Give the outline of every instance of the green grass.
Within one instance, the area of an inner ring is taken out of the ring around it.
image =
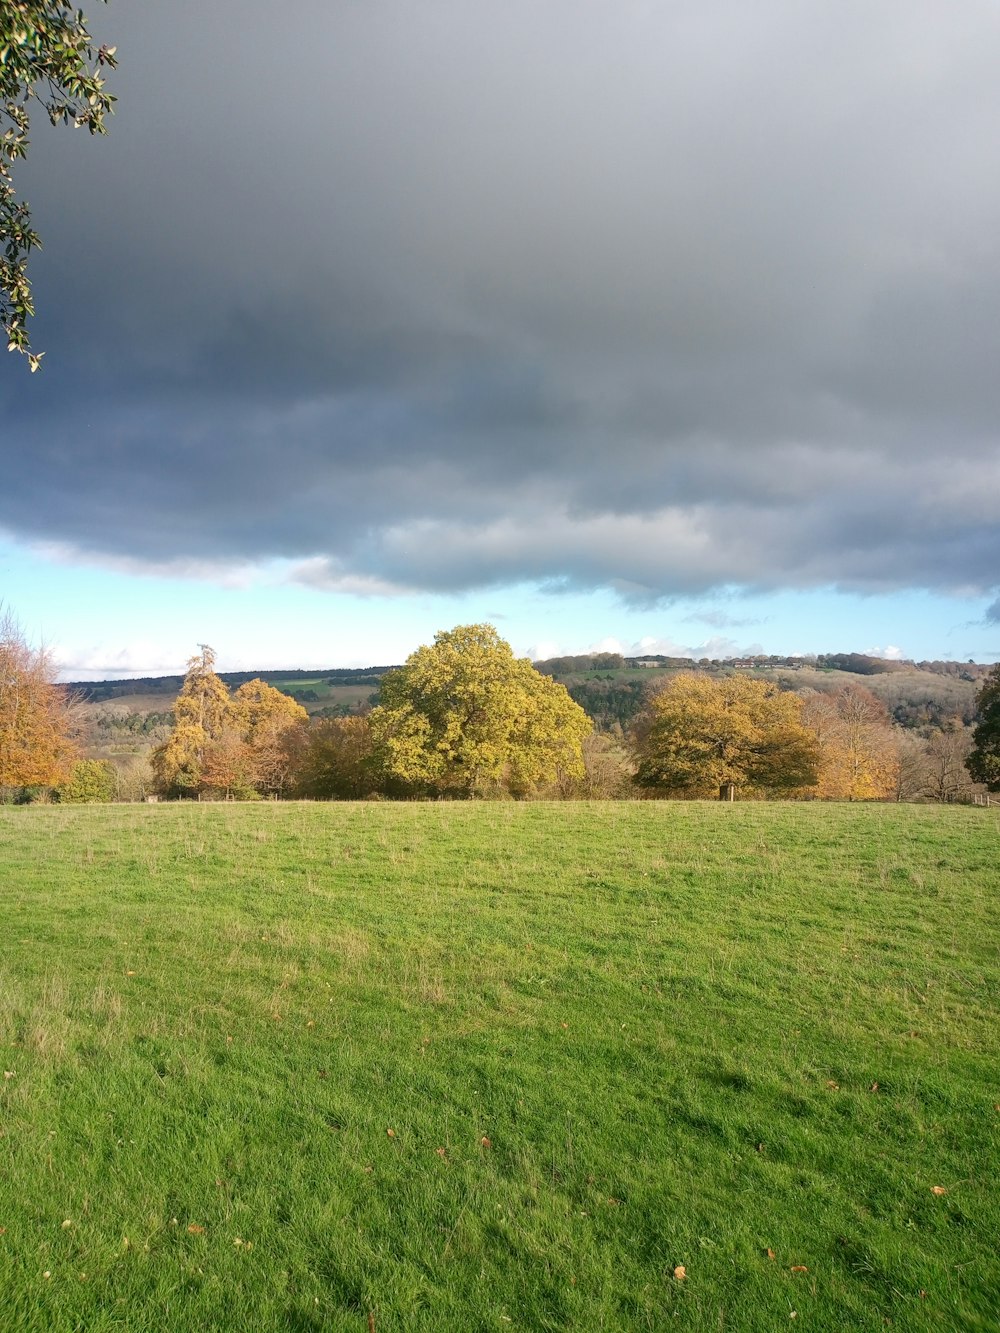
[[[551,805],[305,805],[0,809],[0,1064],[0,1323],[6,1330],[249,1330],[830,1329],[1000,1329],[1000,1065],[997,810],[904,807],[598,803]]]

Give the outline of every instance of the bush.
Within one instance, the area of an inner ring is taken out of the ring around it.
[[[57,798],[62,803],[82,804],[109,803],[115,798],[117,783],[115,768],[108,761],[92,760],[77,760],[73,765],[68,780],[55,789]]]

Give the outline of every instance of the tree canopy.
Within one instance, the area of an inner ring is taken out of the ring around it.
[[[105,133],[105,116],[111,112],[115,98],[106,91],[102,70],[116,67],[115,48],[104,45],[94,49],[85,16],[68,0],[0,0],[0,248],[0,320],[6,333],[8,350],[26,354],[31,371],[38,370],[42,353],[32,353],[25,321],[35,312],[27,270],[27,258],[32,248],[41,248],[26,201],[17,198],[13,182],[13,165],[27,154],[30,124],[29,103],[37,98],[52,123],[85,126],[91,134]]]
[[[76,752],[71,733],[69,702],[65,691],[56,682],[55,666],[47,650],[32,648],[12,614],[0,608],[0,789],[54,786],[68,777]]]
[[[288,733],[308,718],[303,706],[258,678],[242,684],[233,697],[214,669],[216,657],[213,648],[201,644],[201,652],[189,660],[187,673],[174,706],[175,723],[167,740],[154,751],[151,762],[159,791],[172,796],[196,795],[204,791],[245,798],[278,794],[287,783],[291,759],[285,742]]]
[[[969,772],[976,781],[984,783],[990,791],[1000,791],[1000,662],[992,670],[977,695],[977,706],[979,721],[973,732],[973,746],[966,762]]]
[[[254,679],[241,685],[232,696],[226,715],[221,742],[209,750],[210,765],[206,775],[208,785],[234,795],[281,795],[289,781],[293,760],[290,746],[291,734],[309,718],[306,709],[295,700],[260,679]],[[236,758],[235,777],[227,777],[225,767],[220,761],[223,753]]]
[[[295,781],[296,794],[311,799],[358,800],[384,790],[384,777],[375,756],[368,717],[357,714],[319,720],[303,735],[296,766]]]
[[[886,705],[864,686],[851,684],[834,693],[813,693],[804,703],[803,718],[821,744],[821,758],[816,793],[821,798],[856,800],[882,800],[898,789],[900,754]]]
[[[591,730],[591,722],[562,686],[536,671],[528,659],[518,659],[491,624],[473,624],[437,634],[433,644],[416,650],[402,667],[382,677],[380,704],[369,717],[375,750],[387,776],[415,789],[464,796],[483,796],[497,791],[523,796],[563,777],[583,777],[582,742]]]
[[[161,793],[172,795],[194,795],[200,787],[205,756],[209,743],[220,740],[229,706],[229,692],[214,670],[216,655],[210,646],[202,644],[200,653],[188,660],[186,677],[174,705],[175,723],[167,740],[154,750],[151,760],[154,774]]]
[[[769,792],[785,792],[812,787],[816,780],[819,760],[819,743],[801,721],[801,700],[793,693],[780,691],[770,683],[739,675],[717,679],[685,671],[673,677],[651,700],[634,736],[637,785],[694,797],[725,796],[737,787]]]

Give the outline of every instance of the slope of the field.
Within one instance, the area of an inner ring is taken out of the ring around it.
[[[996,1330],[1000,1308],[1000,1052],[997,811],[964,808],[628,803],[562,805],[197,805],[0,809],[0,1328],[23,1331],[281,1330],[728,1329]]]

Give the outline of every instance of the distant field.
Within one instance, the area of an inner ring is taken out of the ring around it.
[[[5,1331],[199,1330],[749,1330],[1000,1329],[1000,989],[997,809],[626,802],[595,804],[0,807],[0,1327]]]
[[[301,700],[310,714],[330,705],[346,705],[353,708],[367,700],[377,688],[377,683],[332,685],[321,679],[316,680],[274,681],[275,688]],[[81,704],[85,714],[98,715],[103,712],[117,714],[157,712],[172,709],[178,691],[174,689],[169,692],[153,693],[149,692],[121,693],[112,700],[102,700]]]

